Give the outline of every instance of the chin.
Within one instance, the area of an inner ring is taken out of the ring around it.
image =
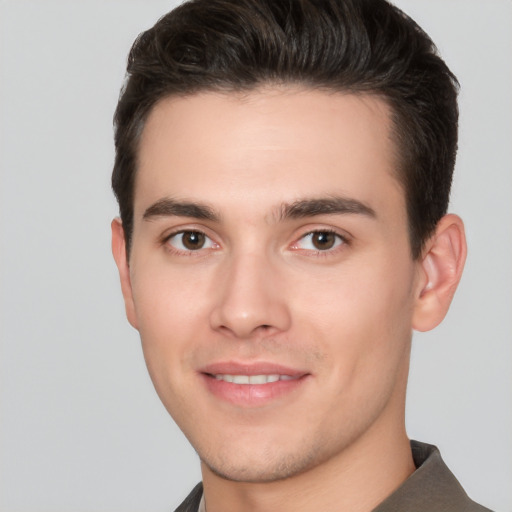
[[[307,471],[319,463],[313,453],[310,454],[302,453],[298,456],[278,454],[274,453],[259,454],[253,457],[242,457],[238,456],[231,461],[228,457],[217,460],[211,460],[207,457],[205,458],[201,457],[202,463],[214,474],[223,479],[236,482],[255,483],[265,483],[283,480]]]

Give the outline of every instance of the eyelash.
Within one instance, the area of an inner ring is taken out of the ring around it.
[[[316,234],[330,234],[334,235],[338,239],[333,243],[337,244],[334,247],[323,250],[317,249],[302,249],[299,247],[291,247],[298,251],[307,251],[309,255],[313,255],[316,257],[327,257],[343,249],[344,246],[350,245],[350,241],[347,237],[332,229],[316,229],[308,232],[302,235],[293,245],[296,246],[300,241],[304,240],[308,237],[312,237]]]
[[[345,246],[350,246],[350,241],[347,237],[332,229],[316,229],[307,232],[302,235],[292,244],[291,249],[302,252],[306,252],[310,255],[317,257],[326,257],[341,250]],[[180,249],[173,246],[169,243],[171,239],[180,235],[195,233],[204,237],[212,244],[217,247],[206,247],[206,249],[214,249],[220,246],[215,242],[203,231],[199,229],[181,229],[164,236],[160,242],[169,252],[179,255],[194,256],[199,256],[205,248],[201,247],[195,250],[191,249]],[[338,239],[333,243],[337,244],[333,248],[329,248],[324,250],[304,249],[296,246],[308,237],[314,236],[316,234],[333,234]]]
[[[163,237],[160,243],[170,252],[179,255],[194,256],[194,255],[198,256],[202,252],[203,246],[195,250],[191,249],[180,249],[171,245],[170,243],[171,239],[180,235],[190,234],[194,233],[204,237],[207,241],[208,239],[212,245],[218,246],[218,244],[211,239],[205,232],[199,229],[180,229],[182,230],[175,231]],[[214,248],[212,247],[207,247],[207,249]],[[183,242],[180,243],[183,245]]]

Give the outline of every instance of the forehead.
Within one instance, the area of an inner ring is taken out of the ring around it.
[[[308,195],[338,194],[356,196],[365,201],[380,202],[388,192],[381,186],[402,190],[395,178],[396,159],[391,134],[389,108],[383,100],[373,95],[347,94],[288,88],[266,88],[243,94],[210,92],[161,100],[153,109],[148,117],[140,142],[135,192],[135,216],[150,204],[166,196],[185,196],[220,205],[228,203],[228,198],[239,198],[245,205],[251,203],[259,208],[271,199],[288,201]]]

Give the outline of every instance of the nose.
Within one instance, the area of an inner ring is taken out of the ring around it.
[[[235,257],[225,264],[218,282],[219,286],[216,293],[217,299],[211,311],[210,322],[213,329],[235,338],[242,339],[247,339],[257,335],[271,336],[287,330],[292,322],[288,305],[286,288],[277,268],[270,263],[269,259],[257,254],[250,254],[245,256]]]

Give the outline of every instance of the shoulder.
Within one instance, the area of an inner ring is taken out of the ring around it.
[[[396,491],[374,510],[374,512],[408,512],[412,511],[419,512],[491,512],[490,510],[471,500],[455,477],[444,462],[439,451],[435,446],[411,440],[411,448],[415,464],[417,469]]]

